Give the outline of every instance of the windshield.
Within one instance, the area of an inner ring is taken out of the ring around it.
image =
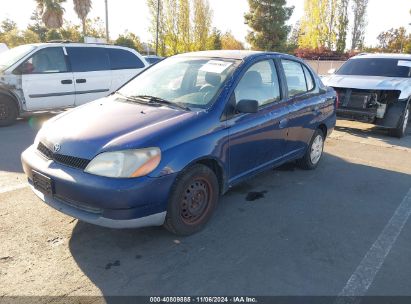
[[[150,96],[154,98],[161,99],[184,107],[205,109],[210,106],[214,98],[226,79],[233,71],[235,64],[234,60],[178,57],[172,57],[162,61],[138,76],[124,87],[119,90],[119,94],[129,97]]]
[[[23,45],[11,49],[0,54],[0,68],[4,69],[8,68],[14,64],[22,58],[31,52],[36,48],[36,46],[30,45]]]
[[[404,60],[384,58],[362,58],[360,59],[352,59],[346,62],[336,73],[338,75],[349,75],[372,76],[395,77],[407,78],[411,78],[411,60]]]

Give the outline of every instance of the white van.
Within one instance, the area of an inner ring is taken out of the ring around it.
[[[17,47],[0,54],[0,126],[11,125],[18,116],[24,116],[34,112],[63,109],[78,106],[110,94],[150,65],[139,53],[132,49],[110,45],[71,43],[65,42],[57,42],[53,43],[31,44]]]

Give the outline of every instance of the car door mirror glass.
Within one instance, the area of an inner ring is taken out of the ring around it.
[[[237,103],[236,108],[237,112],[242,113],[257,113],[258,111],[258,106],[259,108],[258,101],[256,100],[246,99],[242,99],[244,100],[241,100]]]

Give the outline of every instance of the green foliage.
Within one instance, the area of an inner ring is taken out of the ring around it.
[[[63,26],[63,16],[65,11],[62,5],[67,0],[35,0],[37,4],[37,8],[40,15],[43,21],[47,28],[52,29],[57,29]]]
[[[143,46],[139,38],[139,37],[132,33],[126,32],[125,33],[119,36],[114,42],[115,45],[117,45],[126,47],[134,49],[140,53],[144,51],[143,48]]]
[[[169,56],[179,53],[202,50],[220,46],[218,35],[214,32],[210,31],[211,27],[212,11],[207,0],[147,0],[147,4],[149,9],[151,22],[150,31],[152,35],[152,45],[156,45],[157,31],[159,40],[158,51],[158,55],[165,56]],[[159,13],[158,24],[157,29],[157,16]],[[160,2],[160,8],[157,7]]]
[[[380,33],[377,38],[379,42],[378,48],[387,52],[396,53],[400,53],[404,51],[410,53],[409,47],[411,43],[411,35],[407,35],[405,27],[401,27],[393,30],[393,28],[387,31]]]
[[[87,25],[86,23],[87,17],[92,7],[92,1],[90,0],[73,0],[74,6],[74,10],[78,17],[81,21],[82,22],[82,26],[83,36],[87,36]]]
[[[252,30],[247,37],[247,41],[251,44],[252,48],[258,50],[277,51],[281,51],[285,49],[288,35],[290,31],[290,27],[285,24],[288,21],[292,14],[294,7],[286,7],[286,0],[248,0],[250,9],[249,13],[245,14],[245,22]]]
[[[368,4],[368,0],[353,0],[352,8],[352,12],[354,16],[353,23],[352,35],[351,44],[351,50],[361,50],[364,46],[364,37],[366,25],[367,25],[366,14]]]
[[[221,50],[222,48],[222,36],[221,31],[214,27],[212,30],[207,43],[207,49],[212,50]]]
[[[233,36],[231,32],[227,32],[221,37],[221,41],[222,49],[227,50],[244,50],[244,45]]]
[[[337,13],[338,17],[337,26],[337,35],[336,48],[337,52],[344,52],[346,48],[346,44],[348,29],[349,22],[348,15],[348,10],[349,0],[339,0],[339,2],[337,6]]]

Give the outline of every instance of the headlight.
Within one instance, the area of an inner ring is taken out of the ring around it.
[[[159,148],[147,148],[149,149],[129,150],[103,153],[95,157],[89,164],[85,170],[85,172],[96,175],[115,178],[133,178],[145,176],[155,170],[161,161],[161,152]]]

